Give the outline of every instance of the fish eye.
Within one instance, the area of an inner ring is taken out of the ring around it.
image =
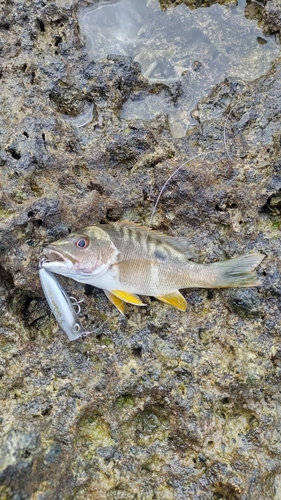
[[[77,247],[83,249],[88,247],[89,243],[89,239],[85,237],[82,237],[78,239],[75,244],[76,244]]]

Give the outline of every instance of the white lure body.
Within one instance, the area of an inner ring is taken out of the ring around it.
[[[66,334],[71,341],[76,340],[86,333],[81,323],[77,314],[74,309],[73,305],[65,290],[57,279],[54,274],[41,267],[39,270],[39,275],[42,287],[47,301],[57,321],[61,328]]]

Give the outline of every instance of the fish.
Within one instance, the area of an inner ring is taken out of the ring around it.
[[[187,239],[183,237],[173,237],[137,224],[130,221],[120,221],[115,223],[99,224],[81,229],[45,247],[43,251],[46,259],[41,266],[46,269],[85,284],[92,285],[103,290],[109,300],[124,314],[124,302],[140,306],[146,306],[138,296],[152,296],[183,311],[187,310],[187,302],[179,290],[189,288],[210,288],[253,287],[261,284],[254,271],[266,256],[259,253],[250,253],[223,261],[206,264],[197,263],[192,260],[192,250]]]
[[[86,333],[75,311],[72,303],[65,290],[54,275],[49,271],[43,268],[43,262],[40,262],[39,275],[40,281],[46,298],[52,312],[61,328],[66,334],[69,340],[73,341],[79,338]]]

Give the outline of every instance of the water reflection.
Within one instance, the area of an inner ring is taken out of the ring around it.
[[[165,11],[161,11],[157,0],[117,0],[108,2],[99,2],[93,6],[81,10],[79,17],[81,30],[86,40],[86,49],[96,61],[106,58],[108,54],[128,55],[141,64],[142,72],[151,84],[159,82],[169,86],[180,80],[182,87],[182,96],[176,106],[169,102],[157,100],[157,110],[161,109],[169,115],[173,133],[177,136],[183,135],[191,119],[188,112],[188,118],[183,121],[181,109],[181,101],[188,104],[189,112],[195,105],[210,89],[215,84],[221,81],[228,75],[250,81],[267,71],[271,63],[279,55],[279,48],[272,38],[265,37],[257,25],[257,21],[247,19],[244,15],[245,0],[239,1],[237,6],[229,5],[222,6],[216,4],[204,9],[191,10],[183,4]],[[136,96],[132,96],[132,100],[126,103],[122,116],[127,119],[138,113],[138,117],[145,119],[153,114],[152,109],[155,105],[155,97],[150,96],[140,99]],[[183,124],[177,130],[173,129],[173,122]]]

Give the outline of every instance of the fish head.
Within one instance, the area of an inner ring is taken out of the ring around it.
[[[120,252],[112,242],[109,235],[98,226],[92,226],[70,234],[66,237],[45,247],[43,251],[45,256],[42,266],[52,272],[60,274],[64,276],[70,277],[78,281],[83,281],[83,277],[98,276],[106,272],[111,265],[117,262],[117,258]]]

